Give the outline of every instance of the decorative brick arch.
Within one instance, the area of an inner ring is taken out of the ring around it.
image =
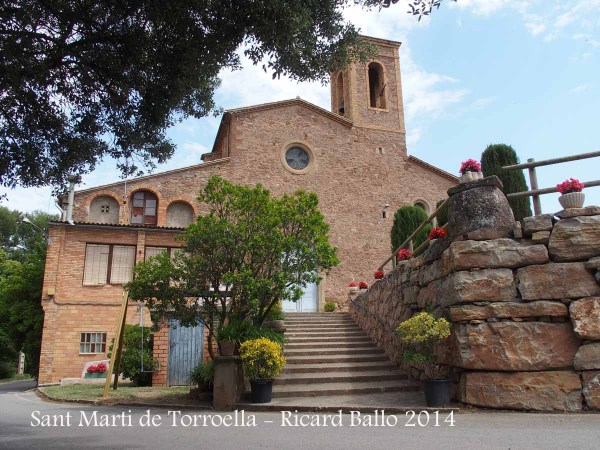
[[[165,212],[165,225],[170,226],[183,227],[188,225],[194,221],[199,213],[198,208],[193,205],[192,203],[185,199],[173,199],[166,205]],[[189,223],[179,223],[176,219],[173,223],[174,218],[170,217],[169,213],[172,207],[177,204],[181,204],[185,205],[191,209],[192,214],[191,221],[183,221]]]

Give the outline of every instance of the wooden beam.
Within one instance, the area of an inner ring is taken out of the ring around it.
[[[112,375],[114,372],[115,378],[114,390],[118,389],[118,380],[121,354],[122,354],[122,340],[125,324],[128,305],[128,290],[123,290],[121,311],[118,319],[118,323],[115,332],[115,337],[106,379],[103,392],[103,398],[108,397]]]

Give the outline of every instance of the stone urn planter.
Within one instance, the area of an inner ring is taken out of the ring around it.
[[[559,202],[564,209],[575,208],[582,208],[584,204],[585,200],[585,194],[582,192],[572,192],[570,193],[563,194],[558,198]]]
[[[279,319],[275,320],[271,320],[269,323],[269,327],[275,330],[279,330],[278,331],[284,330],[284,320],[280,320]]]
[[[481,179],[483,179],[483,173],[481,172],[476,172],[468,171],[461,175],[460,180],[459,178],[460,183],[463,183],[475,181]]]

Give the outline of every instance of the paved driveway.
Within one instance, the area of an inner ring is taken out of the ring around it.
[[[169,415],[168,409],[154,409],[149,413],[157,426],[140,426],[147,423],[145,409],[137,408],[47,403],[41,400],[32,392],[19,392],[15,390],[0,392],[0,448],[19,449],[90,449],[95,448],[142,449],[275,449],[280,450],[349,449],[461,449],[598,449],[600,445],[600,415],[591,414],[569,415],[559,414],[555,415],[507,413],[455,414],[455,426],[451,428],[441,415],[437,428],[431,416],[427,426],[419,427],[416,415],[412,420],[403,415],[395,416],[398,423],[390,426],[351,426],[352,416],[342,416],[343,427],[326,426],[318,427],[298,427],[282,426],[282,413],[254,413],[256,426],[222,426],[229,416],[208,411],[182,411],[173,427],[173,414]],[[99,425],[105,415],[116,422],[116,426],[99,427],[85,426],[85,420],[93,422],[94,410]],[[394,419],[387,416],[378,423],[393,423]],[[309,416],[308,420],[324,420],[322,416]],[[206,427],[202,426],[207,414],[211,414]],[[198,415],[197,426],[193,426],[193,415]],[[246,424],[252,413],[245,413]],[[292,414],[289,419],[293,423],[296,417]],[[334,423],[338,416],[329,416]],[[40,426],[44,423],[57,426]],[[372,415],[372,425],[377,425]],[[404,425],[414,423],[414,427]],[[80,426],[83,417],[84,426]]]

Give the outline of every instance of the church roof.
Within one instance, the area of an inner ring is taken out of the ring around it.
[[[351,127],[353,123],[351,120],[327,110],[300,98],[299,96],[294,99],[291,99],[254,105],[227,110],[225,114],[237,115],[251,112],[255,112],[272,109],[296,105],[310,109],[331,119],[347,126]]]

